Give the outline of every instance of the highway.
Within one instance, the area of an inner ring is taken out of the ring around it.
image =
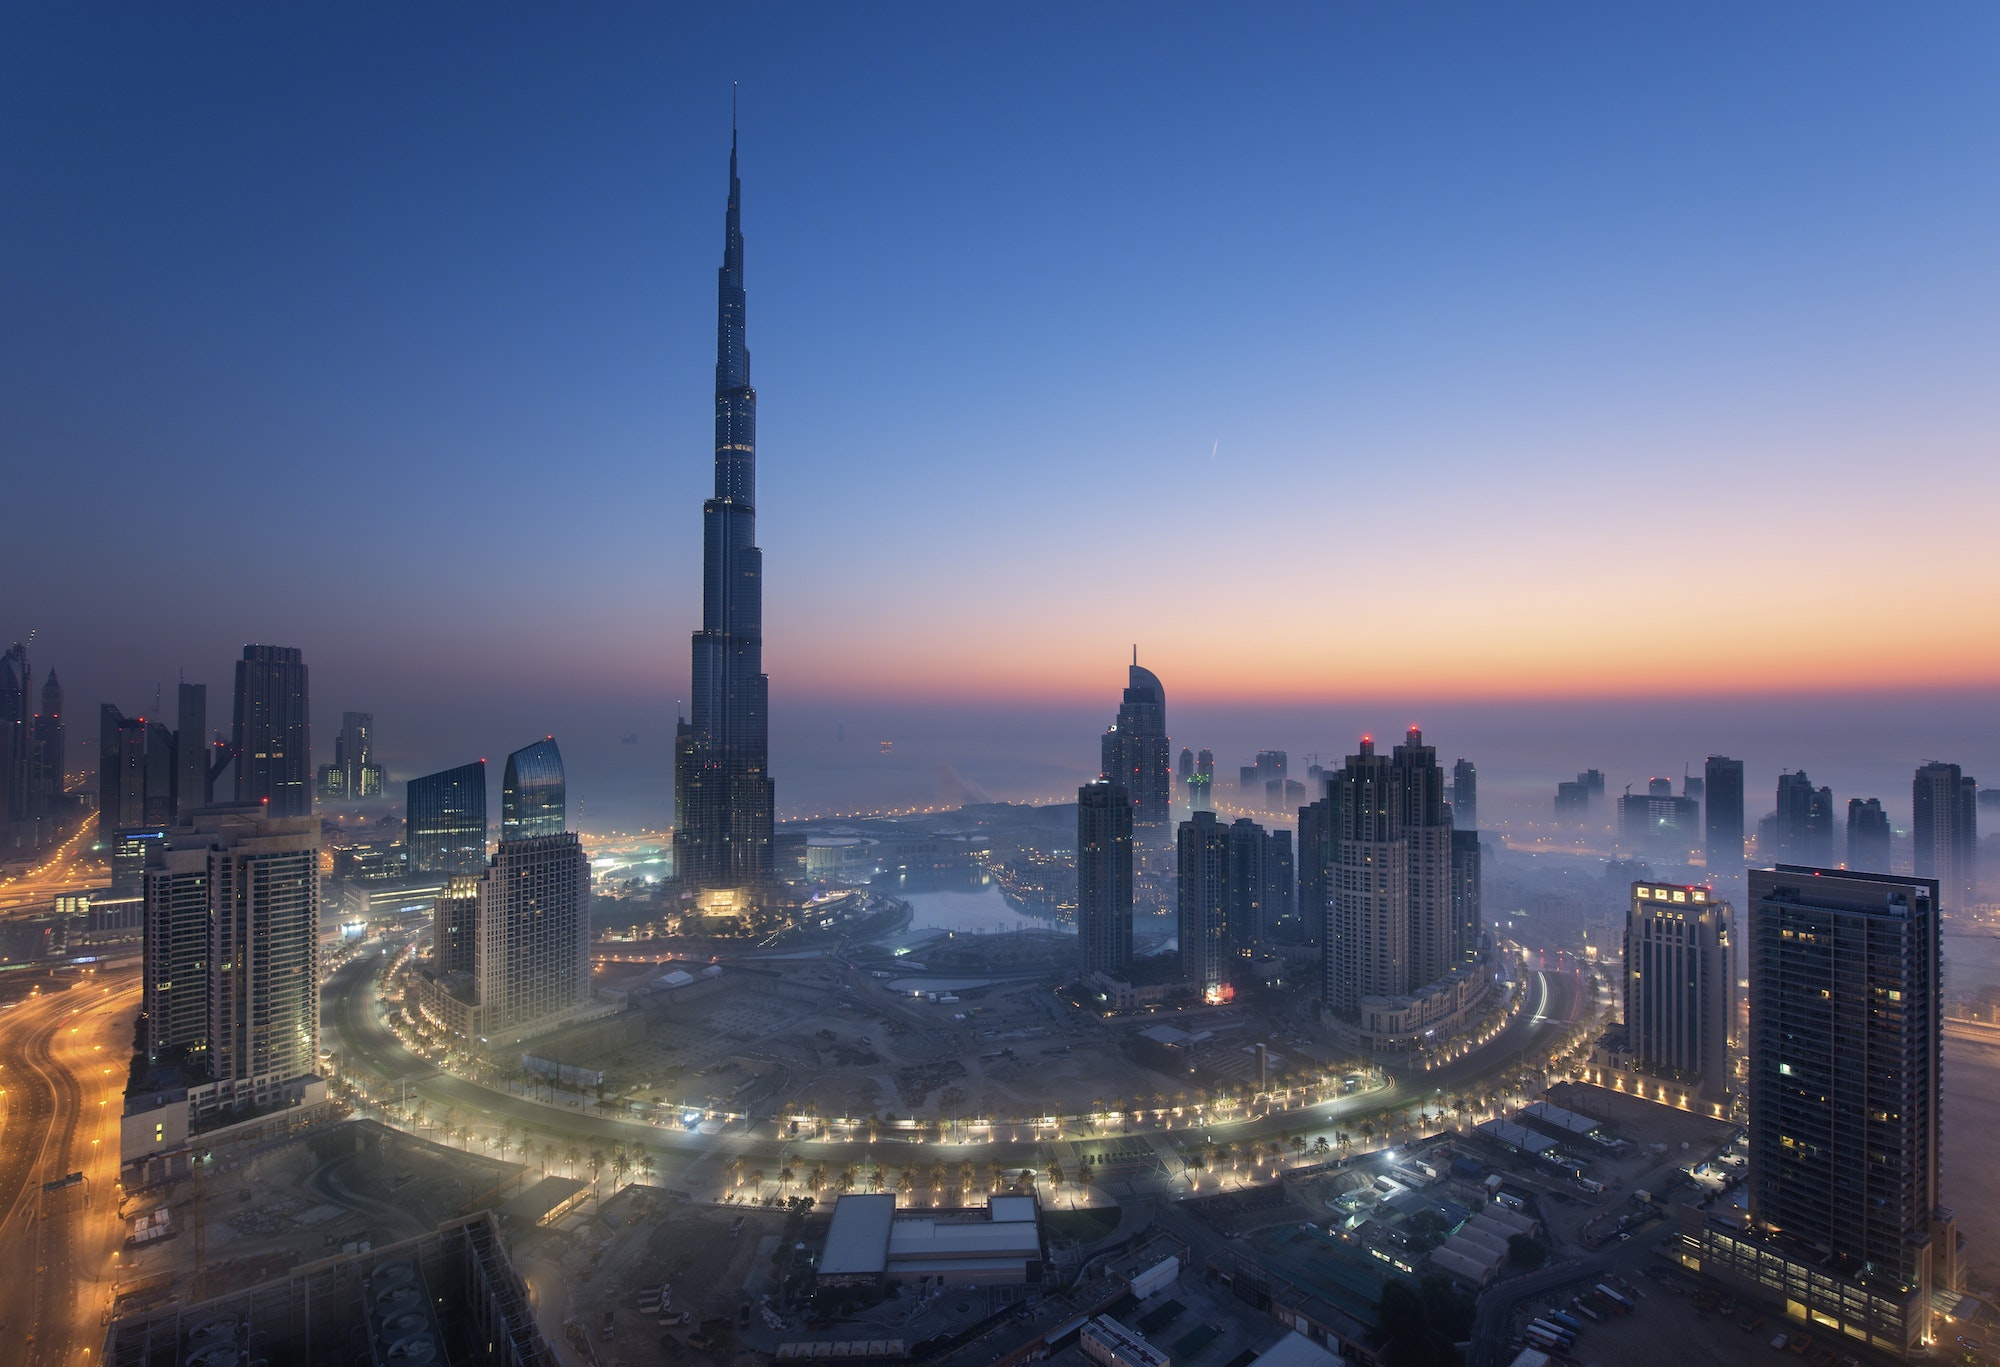
[[[0,1012],[0,1102],[4,1102],[4,1127],[0,1127],[0,1262],[32,1274],[0,1279],[0,1334],[17,1349],[7,1360],[34,1367],[86,1362],[100,1344],[123,1231],[117,1208],[118,1120],[137,998],[136,974],[128,971],[115,975],[74,975],[67,991],[44,991]],[[81,1171],[84,1183],[45,1197],[43,1183]]]
[[[691,1190],[723,1182],[722,1164],[735,1157],[775,1172],[780,1163],[823,1162],[836,1168],[866,1153],[897,1166],[935,1161],[1041,1167],[1044,1143],[1038,1139],[910,1143],[898,1138],[871,1145],[848,1139],[787,1139],[768,1124],[705,1136],[682,1128],[563,1109],[451,1075],[409,1050],[388,1026],[376,987],[389,956],[367,953],[340,967],[323,986],[322,1019],[344,1052],[350,1074],[359,1069],[429,1101],[434,1115],[450,1106],[470,1120],[479,1118],[588,1147],[614,1141],[645,1144],[660,1163],[658,1182]],[[1220,1141],[1236,1143],[1303,1131],[1321,1131],[1383,1110],[1420,1105],[1442,1090],[1456,1090],[1487,1077],[1511,1071],[1553,1044],[1578,1013],[1582,998],[1572,975],[1532,971],[1527,977],[1528,1006],[1487,1044],[1435,1070],[1412,1070],[1368,1094],[1247,1119],[1215,1122],[1203,1129]],[[1186,1125],[1161,1133],[1170,1143],[1191,1138]]]
[[[53,896],[59,892],[80,890],[108,883],[109,874],[103,860],[90,852],[96,830],[95,815],[80,818],[76,829],[39,864],[0,879],[0,913],[24,914],[49,911]]]

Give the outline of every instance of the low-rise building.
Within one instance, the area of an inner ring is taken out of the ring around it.
[[[1023,1287],[1040,1281],[1043,1254],[1038,1203],[1033,1196],[995,1196],[981,1209],[897,1210],[894,1194],[847,1194],[839,1197],[816,1275],[818,1286],[875,1288],[890,1284]]]

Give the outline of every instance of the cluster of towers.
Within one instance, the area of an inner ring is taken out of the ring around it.
[[[63,820],[76,802],[66,791],[63,710],[64,690],[52,668],[36,697],[27,641],[16,641],[0,658],[0,859],[28,856],[55,843]]]

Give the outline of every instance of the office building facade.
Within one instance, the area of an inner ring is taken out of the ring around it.
[[[1625,931],[1623,995],[1627,1051],[1636,1069],[1681,1084],[1707,1100],[1718,1101],[1731,1090],[1732,1076],[1728,1040],[1734,1013],[1734,982],[1731,967],[1733,929],[1731,908],[1707,886],[1645,882],[1632,884]]]
[[[1164,845],[1173,832],[1169,807],[1171,794],[1170,743],[1166,728],[1164,689],[1156,675],[1137,664],[1136,647],[1118,713],[1101,739],[1101,773],[1124,788],[1134,809],[1134,840],[1145,846]]]
[[[1450,797],[1454,826],[1464,830],[1476,830],[1478,826],[1477,785],[1476,766],[1469,760],[1461,757],[1454,763]]]
[[[405,788],[406,847],[411,873],[421,876],[476,876],[485,866],[487,851],[487,779],[484,759],[407,781]]]
[[[1625,793],[1618,801],[1619,842],[1625,851],[1662,863],[1686,864],[1702,842],[1700,803],[1689,797],[1673,795],[1671,780],[1652,780],[1647,794]]]
[[[382,797],[384,789],[384,771],[374,758],[372,739],[372,713],[350,711],[342,713],[342,725],[335,738],[333,764],[320,767],[318,774],[319,797],[324,801],[365,800]]]
[[[476,985],[477,1033],[492,1042],[523,1038],[574,1018],[590,1002],[589,921],[591,890],[589,861],[574,833],[561,833],[502,840],[476,888],[473,979]]]
[[[737,153],[732,134],[724,258],[718,274],[718,356],[716,368],[714,494],[703,506],[703,605],[701,629],[693,634],[692,715],[677,724],[675,750],[675,875],[684,886],[696,889],[741,889],[769,883],[775,875],[774,787],[768,772],[768,680],[762,670],[762,558],[755,541],[756,463],[756,394],[751,385]]]
[[[1134,883],[1134,807],[1121,783],[1102,777],[1078,789],[1077,900],[1078,966],[1080,976],[1102,972],[1119,978],[1129,974],[1132,956]]]
[[[311,814],[313,769],[311,762],[308,669],[298,648],[247,644],[235,671],[231,747],[235,769],[235,802],[263,804],[273,817],[303,816]]]
[[[1475,829],[1453,829],[1450,850],[1450,891],[1454,937],[1453,960],[1455,964],[1469,966],[1477,963],[1483,955],[1483,869],[1479,832]]]

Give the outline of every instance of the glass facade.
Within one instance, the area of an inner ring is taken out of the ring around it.
[[[406,782],[406,848],[412,873],[448,876],[477,875],[486,861],[487,815],[486,764],[482,760]]]
[[[564,833],[566,821],[566,799],[564,773],[559,750],[552,736],[508,755],[503,776],[501,841],[505,842]]]

